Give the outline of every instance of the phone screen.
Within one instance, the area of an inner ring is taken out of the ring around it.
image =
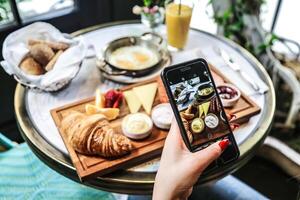
[[[227,135],[232,133],[224,110],[208,68],[203,62],[196,62],[187,65],[176,67],[167,71],[166,76],[171,94],[173,98],[173,103],[175,103],[182,125],[184,128],[186,136],[190,144],[191,149],[194,150],[200,149],[207,146],[209,142],[219,138],[223,138]]]

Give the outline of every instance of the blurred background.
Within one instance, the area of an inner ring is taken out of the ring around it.
[[[36,21],[45,21],[51,23],[63,32],[70,33],[80,29],[95,25],[114,21],[139,19],[139,16],[132,14],[132,7],[135,5],[142,5],[143,1],[135,0],[91,0],[87,1],[81,0],[0,0],[0,38],[1,50],[3,41],[8,34],[17,29]],[[260,25],[268,34],[271,38],[267,46],[284,66],[292,70],[295,77],[299,82],[300,72],[299,55],[297,51],[300,41],[300,31],[297,20],[300,19],[300,1],[290,0],[255,0],[248,2],[261,6],[255,12],[259,19]],[[235,173],[236,176],[268,197],[272,199],[300,199],[299,188],[300,170],[297,178],[284,167],[280,166],[276,162],[268,161],[260,156],[255,156],[249,163]],[[275,120],[270,135],[280,140],[296,152],[300,154],[300,145],[299,112],[297,113],[292,126],[286,126],[285,121],[291,106],[292,98],[295,98],[295,94],[290,85],[287,84],[284,78],[280,78],[276,81],[277,87],[277,107]],[[232,9],[225,10],[222,15],[218,15],[214,12],[215,8],[211,0],[200,0],[195,4],[191,24],[193,28],[200,29],[215,34],[222,34],[230,39],[237,40],[234,33],[240,31],[242,25],[238,23],[230,23],[236,26],[228,26],[228,21],[239,11]],[[14,115],[13,99],[16,82],[12,77],[9,77],[1,68],[0,73],[0,132],[2,132],[11,139],[18,142],[22,142],[23,140],[19,133]],[[230,4],[231,8],[237,8],[242,1],[237,0],[235,1],[223,1]],[[251,51],[251,49],[246,42],[237,41],[243,46]],[[287,48],[284,44],[290,43]],[[260,56],[253,51],[256,57]]]

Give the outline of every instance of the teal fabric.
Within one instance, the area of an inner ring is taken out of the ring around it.
[[[15,146],[17,144],[15,144],[10,140],[2,134],[0,132],[0,147],[3,147],[3,149],[9,149]]]
[[[8,151],[0,153],[0,200],[8,200],[12,199],[15,200],[26,200],[30,199],[39,200],[58,199],[69,200],[85,199],[102,200],[115,200],[114,196],[110,193],[105,192],[94,189],[72,181],[66,178],[49,168],[34,155],[26,144],[20,144]]]

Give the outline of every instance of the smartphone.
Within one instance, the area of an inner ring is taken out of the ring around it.
[[[161,75],[166,91],[183,139],[187,147],[191,152],[195,152],[207,147],[208,146],[213,143],[225,139],[229,139],[230,144],[222,154],[218,161],[218,165],[228,163],[236,160],[239,156],[239,150],[235,140],[226,115],[212,76],[207,63],[204,59],[196,59],[187,62],[168,67],[163,70]]]

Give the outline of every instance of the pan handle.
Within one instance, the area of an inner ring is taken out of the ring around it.
[[[107,62],[106,64],[106,61],[102,59],[98,59],[97,62],[97,64],[96,64],[99,70],[102,72],[112,76],[126,75],[129,73],[126,71],[113,71],[109,66]]]
[[[110,75],[113,76],[125,75],[128,72],[124,71],[118,71],[120,72],[113,71],[110,69],[105,61],[106,60],[97,60],[97,64],[96,64],[99,70],[102,72]]]
[[[158,43],[160,46],[163,42],[163,38],[158,34],[153,32],[146,32],[142,34],[141,37],[143,40],[149,40],[153,38],[157,38],[158,39]],[[147,37],[148,35],[152,37]]]

